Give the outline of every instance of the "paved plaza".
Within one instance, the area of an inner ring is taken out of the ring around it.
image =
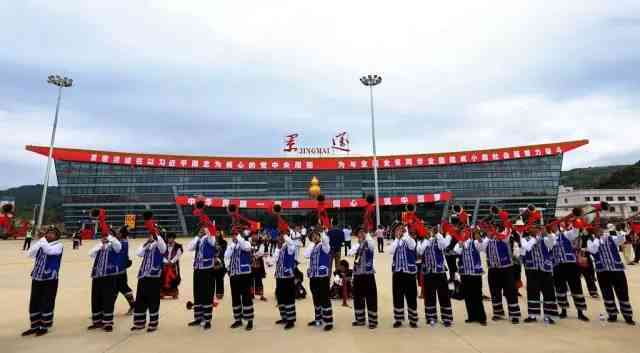
[[[465,309],[463,301],[454,301],[454,326],[450,328],[425,326],[423,304],[419,302],[420,324],[419,329],[403,328],[393,330],[391,318],[392,312],[390,254],[377,254],[376,260],[379,302],[380,326],[375,330],[351,327],[353,309],[342,307],[339,301],[333,301],[336,328],[328,333],[305,325],[314,316],[310,297],[297,303],[298,324],[292,331],[284,331],[273,323],[279,318],[273,294],[274,286],[273,267],[269,268],[265,285],[268,302],[256,302],[256,318],[254,331],[232,330],[228,327],[232,322],[228,278],[226,284],[226,296],[214,313],[213,330],[207,331],[185,325],[192,319],[192,312],[185,310],[185,301],[191,300],[192,278],[191,262],[194,254],[186,253],[182,260],[183,279],[180,299],[161,301],[159,331],[149,334],[129,331],[132,321],[131,317],[125,315],[127,304],[123,297],[118,297],[114,333],[87,332],[86,328],[90,323],[90,262],[87,255],[92,243],[87,241],[80,250],[72,250],[70,241],[64,240],[65,247],[53,329],[45,337],[20,337],[20,333],[28,327],[28,304],[32,261],[19,249],[23,243],[16,241],[0,241],[0,353],[22,352],[70,353],[135,352],[201,352],[240,353],[253,351],[263,353],[280,352],[330,352],[335,353],[376,352],[411,353],[434,352],[555,352],[613,352],[617,353],[638,352],[640,344],[640,326],[630,327],[623,323],[609,324],[597,319],[604,310],[601,300],[588,300],[590,323],[576,321],[574,309],[569,311],[569,318],[552,327],[540,323],[514,326],[505,321],[482,327],[476,324],[465,324]],[[640,319],[640,266],[629,266],[627,270],[632,304],[636,312],[636,320]],[[135,277],[140,261],[136,258],[129,272],[131,286],[135,289]],[[131,248],[136,249],[142,240],[132,240]],[[522,297],[520,303],[524,311],[526,298]],[[490,303],[485,301],[485,307],[490,315]],[[489,294],[485,280],[484,291]]]

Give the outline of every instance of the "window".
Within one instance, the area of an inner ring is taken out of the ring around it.
[[[618,201],[625,201],[626,199],[626,197],[624,196],[620,196],[616,199],[618,199]]]
[[[631,212],[638,212],[638,206],[631,206],[630,209]]]
[[[610,207],[608,211],[612,213],[616,212],[616,208],[614,206],[610,206]]]
[[[636,201],[636,196],[629,196],[629,201]]]
[[[600,197],[596,196],[594,196],[593,199],[593,201],[600,201]]]
[[[590,200],[591,202],[591,198],[587,196],[586,198],[585,196],[585,201],[589,202]]]
[[[614,198],[610,196],[607,196],[606,199],[606,201],[614,201]]]
[[[568,200],[566,197],[564,200],[565,205],[566,204],[568,204]]]

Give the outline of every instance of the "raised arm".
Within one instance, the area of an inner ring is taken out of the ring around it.
[[[161,254],[165,254],[167,248],[166,244],[164,240],[161,236],[157,236],[156,239],[156,245]]]
[[[321,243],[322,249],[325,253],[329,254],[331,250],[330,243],[330,238],[323,232],[321,235]]]
[[[121,251],[122,247],[122,245],[120,241],[115,237],[111,235],[110,234],[107,238],[108,242],[108,246],[109,246],[117,253],[119,253]]]
[[[437,233],[436,236],[438,247],[442,250],[446,249],[450,244],[452,240],[452,237],[448,234],[445,236],[439,233]]]
[[[46,239],[43,236],[42,238],[33,244],[29,249],[27,253],[29,257],[35,258],[39,250],[42,246],[42,245],[47,243]]]
[[[189,250],[190,252],[195,251],[198,243],[199,238],[200,237],[196,236],[188,243],[186,247],[188,252]]]

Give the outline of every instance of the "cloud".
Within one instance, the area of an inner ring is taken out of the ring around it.
[[[282,136],[291,131],[301,132],[308,143],[325,143],[337,130],[349,130],[355,151],[364,155],[370,151],[368,91],[357,80],[362,73],[380,72],[384,82],[374,90],[379,154],[443,151],[589,138],[591,144],[565,156],[564,168],[610,163],[635,162],[640,149],[632,131],[637,131],[640,49],[631,44],[640,41],[640,4],[636,0],[611,2],[575,0],[553,3],[533,1],[496,1],[484,3],[422,1],[410,4],[369,1],[327,1],[317,4],[288,1],[256,2],[202,2],[196,1],[106,2],[59,1],[51,4],[32,1],[0,3],[0,19],[8,30],[0,32],[3,54],[0,63],[0,130],[12,132],[0,140],[0,169],[13,171],[0,174],[0,186],[40,182],[44,159],[23,150],[26,144],[47,144],[55,103],[55,90],[44,82],[49,72],[73,76],[76,85],[63,93],[58,145],[64,146],[147,152],[222,155],[279,155]]]

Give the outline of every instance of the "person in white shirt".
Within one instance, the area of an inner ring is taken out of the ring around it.
[[[617,297],[622,314],[627,324],[631,325],[635,325],[631,304],[629,300],[628,287],[624,264],[619,253],[618,248],[625,240],[626,235],[624,231],[618,230],[613,226],[608,231],[602,232],[602,229],[591,230],[592,237],[587,243],[587,250],[592,254],[594,261],[598,280],[605,308],[608,314],[608,322],[617,322],[618,309],[615,301]]]
[[[377,243],[377,249],[379,253],[383,253],[384,251],[384,236],[385,232],[384,227],[383,225],[379,225],[376,230],[375,232],[375,236]]]
[[[350,226],[346,226],[343,228],[344,238],[344,250],[345,256],[347,256],[350,249],[351,249],[352,235],[352,231]]]
[[[232,301],[234,321],[230,328],[238,328],[242,326],[244,319],[247,323],[245,328],[248,332],[253,329],[254,315],[254,309],[252,297],[250,291],[252,277],[251,276],[252,249],[250,240],[245,240],[239,230],[233,228],[232,232],[233,240],[227,247],[225,254],[225,261],[230,279]]]
[[[53,326],[54,309],[58,286],[58,279],[63,249],[63,244],[59,241],[60,233],[58,229],[51,227],[46,230],[44,236],[37,241],[28,251],[28,256],[34,259],[34,266],[31,273],[32,281],[30,298],[29,303],[29,311],[31,324],[31,328],[23,332],[21,336],[27,336],[32,335],[41,336],[47,334],[49,328]]]

